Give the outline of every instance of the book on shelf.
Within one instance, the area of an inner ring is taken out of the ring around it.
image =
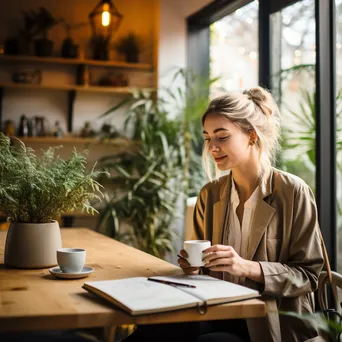
[[[179,276],[154,276],[149,278],[143,277],[126,278],[122,279],[87,282],[84,283],[83,288],[88,291],[103,298],[134,316],[138,315],[170,311],[194,307],[201,313],[205,313],[208,305],[220,304],[259,297],[259,292],[246,287],[204,275],[181,275]]]

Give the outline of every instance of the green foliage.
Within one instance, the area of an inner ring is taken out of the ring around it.
[[[282,134],[282,142],[283,156],[285,151],[293,151],[287,154],[291,156],[286,158],[280,155],[280,167],[285,170],[302,177],[314,190],[315,186],[315,177],[314,177],[316,161],[316,92],[311,93],[306,90],[301,90],[302,99],[299,104],[299,111],[288,109],[288,116],[287,121],[292,126],[283,125]],[[342,151],[342,90],[340,90],[336,97],[336,148],[339,158]],[[342,164],[339,160],[338,165],[338,172],[342,172]]]
[[[39,9],[35,10],[24,11],[22,12],[24,20],[25,26],[24,31],[23,29],[23,34],[30,39],[34,38],[39,35],[43,35],[43,38],[47,39],[48,33],[49,30],[63,21],[63,19],[56,19],[45,7],[40,7]]]
[[[175,236],[169,228],[176,211],[178,199],[183,196],[182,189],[182,175],[180,171],[182,163],[182,146],[179,140],[179,130],[177,124],[167,119],[167,113],[160,109],[149,94],[139,93],[137,98],[132,99],[126,123],[134,127],[133,137],[139,145],[138,151],[102,158],[99,165],[111,173],[110,182],[113,186],[113,190],[111,194],[107,191],[105,198],[106,206],[101,215],[98,230],[131,244],[148,253],[161,257],[168,251],[172,251],[172,240]],[[129,226],[128,231],[122,231],[121,227],[124,223]]]
[[[209,103],[209,92],[210,86],[218,80],[218,78],[206,79],[197,75],[186,69],[177,69],[173,77],[173,81],[170,87],[165,88],[160,92],[165,92],[166,101],[172,109],[172,113],[176,116],[175,120],[179,123],[185,154],[184,158],[183,175],[185,182],[184,192],[189,196],[196,196],[205,182],[201,159],[203,142],[203,138],[201,117],[207,108]],[[180,84],[184,84],[183,88]]]
[[[282,147],[286,149],[296,149],[300,148],[306,154],[313,165],[316,163],[316,147],[315,145],[316,141],[315,137],[316,133],[316,93],[310,93],[304,89],[302,92],[302,101],[299,103],[300,111],[295,111],[288,108],[291,118],[291,127],[296,126],[296,129],[284,126],[283,133],[285,137]]]
[[[278,166],[287,171],[295,174],[301,177],[310,185],[312,189],[315,189],[316,142],[316,93],[303,89],[301,92],[301,99],[298,110],[293,110],[285,107],[288,111],[286,119],[283,126],[282,135],[282,150],[278,157]],[[336,138],[337,166],[338,180],[342,179],[342,88],[336,93]],[[303,72],[305,76],[312,77],[315,70],[315,65],[298,65],[282,71],[276,76],[280,76],[282,81],[289,80]],[[342,230],[342,210],[341,193],[338,192],[337,208],[338,210],[338,225]],[[290,123],[289,127],[286,123]]]
[[[284,312],[278,312],[283,315],[295,318],[306,321],[309,321],[316,326],[319,331],[329,338],[329,341],[336,342],[340,342],[340,336],[342,332],[342,327],[341,323],[336,320],[328,319],[324,314],[320,312],[312,313],[306,313]]]
[[[56,153],[56,148],[50,148],[44,152],[42,157],[38,158],[32,149],[27,147],[19,139],[15,139],[15,144],[11,145],[11,140],[0,132],[0,211],[4,212],[10,220],[25,223],[46,223],[59,217],[61,213],[72,211],[77,208],[92,213],[96,211],[88,202],[93,199],[99,199],[102,194],[100,190],[101,185],[95,180],[101,173],[93,170],[89,173],[85,172],[86,158],[74,150],[69,160],[62,160]]]
[[[128,151],[123,154],[107,157],[100,160],[100,166],[111,173],[109,181],[113,189],[111,193],[106,186],[105,200],[106,206],[101,212],[98,230],[116,238],[129,243],[149,253],[160,257],[164,256],[166,251],[172,251],[172,241],[175,237],[171,225],[176,217],[183,215],[179,214],[180,204],[191,194],[197,194],[199,189],[204,183],[200,158],[202,147],[202,132],[200,118],[208,104],[208,89],[211,82],[203,80],[182,69],[175,72],[172,83],[168,88],[158,89],[158,98],[153,92],[145,90],[138,91],[104,113],[101,117],[107,117],[114,114],[124,106],[128,106],[128,118],[126,122],[126,128],[131,127],[133,131],[133,138],[137,143],[138,151]]]

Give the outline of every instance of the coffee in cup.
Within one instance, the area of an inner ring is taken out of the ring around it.
[[[208,240],[188,240],[184,242],[184,249],[187,253],[188,257],[186,258],[189,263],[192,267],[199,267],[204,266],[203,258],[204,256],[202,251],[211,246],[211,242]]]
[[[82,270],[85,263],[86,255],[86,251],[85,249],[77,248],[60,248],[62,249],[57,249],[57,261],[60,268],[64,273],[80,273]]]

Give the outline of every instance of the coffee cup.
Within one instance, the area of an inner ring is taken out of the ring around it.
[[[86,255],[86,251],[85,249],[77,248],[60,248],[62,249],[57,249],[57,261],[60,268],[64,273],[80,273],[82,270],[85,263]]]
[[[184,242],[184,249],[187,253],[188,257],[186,258],[190,265],[190,266],[195,267],[199,267],[204,266],[203,258],[204,256],[202,251],[211,246],[211,242],[208,240],[188,240]]]

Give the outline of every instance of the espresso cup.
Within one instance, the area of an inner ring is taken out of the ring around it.
[[[57,249],[57,261],[60,268],[64,273],[80,273],[82,270],[85,263],[86,255],[86,251],[85,249],[75,248],[60,248],[62,249]]]
[[[186,258],[190,265],[190,266],[195,267],[199,267],[204,266],[203,258],[204,256],[202,251],[211,246],[211,242],[208,240],[189,240],[184,242],[184,249],[187,253],[188,257]]]

